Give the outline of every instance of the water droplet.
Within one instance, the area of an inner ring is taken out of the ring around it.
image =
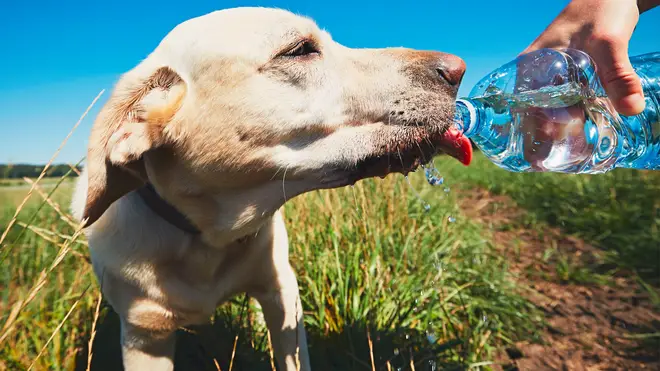
[[[406,334],[405,337],[406,340],[409,340],[410,336],[409,334]]]
[[[430,368],[431,371],[436,371],[437,368],[436,363],[434,360],[430,360],[428,361]]]
[[[486,316],[485,313],[482,317],[482,322],[486,323],[488,320],[487,314]]]
[[[407,175],[406,174],[405,178],[410,188],[413,192],[415,196],[423,205],[425,212],[426,212],[430,211],[431,207],[427,202],[423,200],[420,194],[415,190],[410,181]]]
[[[449,193],[450,191],[450,187],[445,187],[444,190],[445,193]]]
[[[432,331],[427,331],[426,333],[427,341],[431,344],[435,344],[437,341],[437,335]]]
[[[439,172],[432,163],[431,163],[427,165],[423,165],[422,168],[424,169],[424,173],[428,183],[433,186],[435,186],[440,185],[444,183],[444,179],[439,173]]]
[[[535,145],[539,145],[542,143],[539,141],[533,141],[533,144]]]
[[[443,269],[442,264],[438,262],[438,263],[435,264],[435,268],[437,269],[439,275],[442,275],[443,271]]]
[[[356,212],[359,212],[359,208],[357,199],[355,190],[354,185],[350,185],[352,194],[353,195],[354,205],[355,203],[355,208],[354,208]]]
[[[453,223],[457,220],[452,216],[449,216],[447,220],[448,220],[449,223]]]
[[[398,356],[399,354],[399,349],[397,348],[395,348],[393,352],[395,356]]]

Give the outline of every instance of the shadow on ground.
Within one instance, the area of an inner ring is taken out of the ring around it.
[[[370,336],[373,346],[373,354],[369,348],[369,343],[365,324],[353,324],[340,333],[325,335],[307,331],[312,369],[317,370],[372,370],[371,359],[372,353],[376,370],[388,370],[387,361],[392,370],[411,370],[411,353],[415,371],[464,370],[468,367],[449,360],[459,358],[463,343],[459,340],[454,340],[447,343],[430,345],[426,334],[407,331],[378,332],[371,329]],[[177,331],[177,347],[175,361],[175,371],[215,371],[220,370],[247,371],[273,371],[268,351],[266,336],[250,336],[248,328],[236,328],[230,324],[236,319],[218,317],[212,325],[194,327]],[[119,319],[110,307],[106,307],[107,315],[99,325],[94,343],[91,371],[122,370],[119,331]],[[76,361],[76,371],[83,371],[87,369],[87,348],[84,344]],[[236,335],[239,335],[232,363],[232,352]]]

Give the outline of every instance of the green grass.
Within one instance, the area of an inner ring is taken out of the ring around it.
[[[660,285],[660,172],[647,172],[622,169],[599,175],[578,175],[543,173],[511,173],[499,169],[478,153],[468,172],[447,159],[437,160],[437,165],[456,186],[461,188],[482,187],[496,194],[507,195],[519,206],[525,209],[525,216],[519,222],[519,227],[534,228],[541,224],[557,227],[602,249],[608,265],[599,267],[595,270],[612,269],[632,272],[655,285]]]
[[[30,189],[30,185],[23,179],[0,179],[0,212],[10,212],[13,214],[14,208],[18,206]],[[39,187],[45,192],[49,192],[55,188],[57,193],[53,196],[59,200],[68,199],[69,195],[74,179],[72,178],[63,179],[59,187],[60,179],[54,178],[44,178],[39,183]],[[37,192],[34,192],[27,203],[40,203],[42,199],[39,196]]]
[[[521,288],[515,285],[502,252],[492,244],[490,227],[467,218],[459,208],[459,192],[477,186],[509,197],[526,212],[510,229],[542,229],[550,224],[584,239],[606,252],[606,267],[582,267],[550,245],[544,258],[554,260],[559,279],[600,285],[602,270],[634,272],[647,290],[657,296],[660,245],[659,226],[660,178],[658,174],[619,170],[600,176],[572,176],[552,174],[513,174],[500,170],[479,155],[468,169],[444,157],[435,161],[452,191],[426,185],[420,173],[410,176],[414,187],[432,207],[428,213],[401,176],[361,182],[354,187],[309,193],[290,201],[284,209],[291,245],[291,261],[298,275],[314,368],[318,370],[371,370],[372,351],[377,369],[410,369],[411,358],[417,370],[458,369],[489,364],[500,347],[522,338],[534,338],[541,316],[520,296]],[[62,370],[85,369],[89,336],[99,291],[86,258],[87,252],[83,237],[66,246],[75,229],[36,194],[18,216],[21,223],[14,226],[0,249],[0,318],[0,370],[25,370],[43,349],[34,369]],[[270,370],[266,333],[255,319],[253,303],[240,296],[218,309],[213,325],[179,332],[177,360],[195,370],[215,370],[214,359],[227,371],[235,341],[238,336],[233,369]],[[119,361],[116,315],[103,306],[94,348],[94,369],[113,369]],[[0,228],[7,224],[27,189],[0,189]],[[72,184],[65,182],[57,188],[44,188],[65,210]],[[64,258],[50,270],[59,253]],[[68,319],[63,319],[77,302]]]
[[[77,242],[72,244],[73,251],[80,255],[68,253],[57,267],[48,274],[43,285],[37,285],[42,272],[47,272],[60,251],[64,240],[56,235],[45,235],[51,242],[19,225],[14,225],[1,247],[0,254],[2,267],[0,274],[0,309],[3,325],[0,336],[0,369],[17,370],[27,368],[76,300],[91,283],[94,288],[90,266],[79,256],[86,253],[86,247]],[[55,335],[39,361],[37,369],[47,369],[51,365],[66,365],[74,359],[78,342],[89,330],[89,309],[93,307],[93,299],[90,290],[88,295],[84,295],[78,307]],[[73,228],[62,220],[59,214],[39,201],[39,195],[35,192],[19,215],[19,223],[29,222],[33,218],[32,226],[63,235],[73,235]],[[22,201],[29,188],[22,188],[10,192],[0,191],[0,198],[4,194],[6,200],[0,213],[0,225],[4,227],[14,214],[15,206]],[[66,181],[58,191],[44,187],[46,192],[53,191],[52,200],[64,204],[69,199],[70,183]]]
[[[415,186],[432,207],[427,213],[401,176],[362,182],[354,187],[305,194],[286,205],[285,214],[290,234],[292,263],[298,274],[313,363],[319,369],[370,369],[369,335],[373,341],[373,354],[379,370],[389,362],[394,369],[408,367],[412,358],[419,369],[463,367],[491,360],[497,346],[519,337],[532,336],[537,318],[530,305],[517,294],[504,261],[489,242],[487,229],[462,217],[454,195],[425,185],[420,173],[411,177]],[[48,206],[32,200],[19,216],[20,224],[13,227],[1,250],[4,258],[0,273],[2,322],[13,324],[1,332],[0,358],[7,369],[26,369],[44,346],[44,351],[36,364],[38,369],[67,369],[85,363],[87,338],[90,332],[98,291],[89,265],[84,258],[87,254],[83,237],[69,245],[72,249],[48,275],[43,285],[33,290],[43,271],[49,269],[74,229]],[[226,355],[232,350],[234,334],[241,334],[234,366],[259,363],[248,369],[270,369],[264,333],[247,316],[240,297],[219,309],[210,340],[201,333],[196,336],[181,332],[180,353],[212,349],[194,357],[211,370],[213,357],[226,369]],[[104,347],[116,347],[116,330],[104,330],[114,320],[111,313],[98,332],[112,335],[97,337],[95,351],[100,361]],[[62,205],[66,205],[69,191],[53,192],[53,196]],[[55,331],[69,310],[79,300],[77,306],[60,330]],[[12,206],[6,206],[2,226],[13,214]],[[50,344],[45,345],[51,334],[56,334]],[[457,219],[453,224],[448,221],[449,215]],[[28,230],[24,226],[34,217]]]
[[[369,354],[363,326],[368,325],[382,340],[374,345],[377,367],[388,359],[399,367],[410,363],[408,348],[417,349],[415,359],[430,357],[442,370],[453,364],[468,365],[491,359],[493,347],[506,339],[532,334],[531,308],[517,295],[507,272],[506,262],[495,253],[487,238],[488,233],[480,226],[462,217],[454,196],[421,184],[420,177],[414,177],[416,187],[431,206],[430,212],[424,212],[423,204],[413,197],[406,183],[399,178],[366,182],[362,185],[332,192],[320,192],[307,195],[288,206],[286,214],[290,225],[293,263],[302,278],[303,307],[308,308],[307,322],[318,336],[335,336],[336,342],[323,342],[324,353],[319,366],[333,362],[333,369],[360,369],[358,362],[350,362],[349,354],[368,362],[363,355]],[[449,222],[449,217],[457,218],[455,223]],[[397,357],[392,347],[400,349]],[[429,343],[428,336],[436,339]],[[338,354],[346,357],[331,357]]]

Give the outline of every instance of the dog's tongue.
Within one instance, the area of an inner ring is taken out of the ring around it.
[[[440,149],[447,154],[455,158],[465,165],[470,165],[472,158],[472,148],[470,140],[466,137],[459,130],[454,127],[450,127],[445,133],[440,141]]]

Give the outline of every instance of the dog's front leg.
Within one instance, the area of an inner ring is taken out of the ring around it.
[[[121,339],[123,363],[125,371],[140,371],[144,370],[157,371],[172,371],[174,367],[173,361],[175,349],[175,333],[154,333],[148,330],[142,329],[128,323],[122,319],[121,324]]]
[[[266,323],[271,336],[274,353],[279,366],[283,371],[294,371],[298,370],[307,371],[311,370],[308,353],[306,335],[304,327],[302,310],[296,278],[293,270],[287,261],[286,267],[276,267],[278,273],[270,288],[264,291],[251,293],[261,305]]]

